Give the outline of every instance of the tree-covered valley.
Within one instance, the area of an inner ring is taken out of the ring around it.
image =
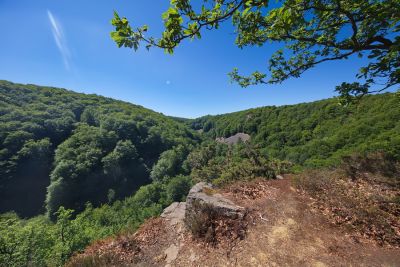
[[[336,167],[348,156],[383,152],[385,161],[398,162],[400,158],[400,97],[393,93],[366,96],[359,103],[347,106],[338,105],[338,98],[287,106],[258,108],[227,114],[190,119],[169,117],[137,105],[100,96],[83,94],[57,88],[12,83],[1,80],[0,85],[0,233],[0,266],[55,266],[64,264],[73,253],[81,251],[93,241],[123,232],[133,232],[145,219],[157,215],[172,202],[184,200],[191,186],[197,181],[206,181],[221,186],[237,181],[248,181],[256,178],[273,179],[279,174],[298,172],[308,169]],[[250,141],[229,145],[215,140],[219,137],[229,137],[239,133],[250,134]]]
[[[61,206],[81,211],[88,200],[95,205],[126,197],[142,185],[150,183],[151,168],[158,160],[161,153],[174,147],[183,147],[187,150],[199,142],[200,136],[183,125],[163,115],[139,106],[94,95],[78,94],[67,90],[29,85],[14,84],[2,81],[0,85],[1,91],[1,169],[1,212],[13,210],[25,218],[43,212],[45,207],[51,216]]]
[[[339,105],[337,98],[323,100],[310,103],[276,107],[275,106],[258,108],[215,116],[206,116],[187,122],[192,129],[200,130],[207,136],[212,138],[221,137],[228,137],[242,131],[252,136],[252,141],[263,153],[269,157],[290,161],[301,166],[315,167],[337,165],[342,157],[356,152],[364,152],[382,150],[400,160],[400,115],[399,96],[389,93],[377,95],[363,97],[362,101],[355,105],[345,106]]]

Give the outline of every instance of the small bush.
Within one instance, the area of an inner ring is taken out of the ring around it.
[[[274,178],[279,174],[291,172],[293,164],[287,161],[283,161],[275,159],[271,159],[266,155],[262,153],[260,149],[249,143],[240,143],[230,146],[224,144],[217,143],[207,146],[203,146],[189,154],[186,164],[191,168],[191,176],[194,181],[203,181],[210,182],[217,186],[223,186],[238,181],[248,181],[259,178],[270,179]]]
[[[194,237],[214,246],[222,242],[233,243],[231,242],[238,239],[240,240],[244,239],[247,229],[246,216],[233,218],[224,216],[218,209],[209,204],[201,203],[199,201],[195,201],[192,205],[192,212],[186,215],[185,222]]]
[[[190,177],[188,176],[179,175],[171,179],[168,183],[166,187],[167,197],[169,201],[174,202],[179,201],[177,202],[183,201],[187,198],[186,197],[192,186],[192,181]]]

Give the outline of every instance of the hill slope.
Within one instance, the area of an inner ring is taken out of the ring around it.
[[[308,103],[286,106],[257,108],[233,113],[214,116],[206,116],[187,122],[193,129],[202,131],[212,138],[221,137],[228,137],[240,132],[250,134],[254,143],[267,155],[274,158],[284,159],[304,166],[324,166],[338,163],[341,156],[350,154],[356,151],[373,151],[381,149],[399,159],[400,155],[400,98],[394,94],[386,93],[386,94],[366,96],[358,105],[347,107],[339,106],[336,99],[329,99]]]
[[[287,160],[305,166],[324,166],[338,163],[341,157],[357,151],[373,151],[381,149],[395,158],[400,159],[400,101],[393,93],[365,97],[358,106],[344,108],[337,105],[337,101],[333,99],[288,106],[259,108],[215,116],[207,116],[192,120],[165,116],[137,105],[98,96],[81,94],[61,89],[31,85],[23,85],[0,81],[0,193],[4,196],[0,204],[0,212],[12,210],[23,216],[32,216],[47,210],[54,213],[60,205],[82,211],[85,202],[90,201],[96,205],[125,197],[142,185],[151,182],[149,178],[151,170],[163,152],[179,145],[184,145],[183,156],[190,152],[188,147],[199,142],[200,136],[186,127],[204,131],[203,136],[210,138],[227,137],[243,132],[251,135],[251,141],[265,157]],[[78,188],[79,196],[72,194]]]
[[[140,106],[95,95],[80,94],[62,89],[30,85],[16,84],[0,80],[0,194],[3,198],[0,202],[0,212],[12,210],[23,216],[32,216],[44,211],[45,201],[47,193],[47,209],[51,215],[61,206],[82,211],[87,200],[95,205],[122,198],[131,194],[141,185],[151,182],[149,177],[152,166],[158,159],[161,153],[178,145],[188,146],[199,142],[199,137],[186,126],[168,117]]]
[[[171,117],[128,103],[94,95],[79,94],[62,89],[12,83],[0,80],[0,213],[0,265],[15,266],[56,266],[64,264],[73,254],[79,252],[96,240],[118,234],[135,231],[144,220],[160,214],[163,209],[175,201],[183,201],[192,184],[197,181],[206,181],[218,186],[228,186],[237,181],[250,181],[256,178],[269,179],[290,171],[293,163],[276,159],[288,159],[303,167],[337,164],[341,156],[358,151],[384,150],[369,157],[361,155],[349,159],[348,166],[351,172],[350,183],[365,170],[389,175],[391,193],[384,197],[381,193],[367,195],[367,205],[353,205],[355,198],[347,196],[348,191],[341,180],[328,180],[325,174],[303,184],[318,196],[324,196],[320,203],[339,203],[345,209],[336,209],[334,215],[346,222],[355,209],[370,220],[349,220],[371,235],[378,231],[380,240],[392,244],[398,243],[398,187],[398,162],[400,149],[399,120],[399,100],[393,93],[366,97],[358,106],[342,108],[332,99],[290,106],[261,108],[217,116],[210,116],[192,120]],[[244,136],[243,132],[251,134],[250,142],[231,145],[215,141],[215,137]],[[340,198],[327,194],[331,188],[323,186],[337,183]],[[123,246],[131,247],[126,234],[122,234]],[[26,219],[21,219],[45,212],[48,214]],[[383,187],[379,178],[376,189]]]
[[[363,236],[356,235],[347,228],[333,224],[320,212],[313,207],[313,200],[307,196],[299,194],[291,185],[288,175],[285,179],[269,181],[256,181],[245,183],[234,184],[218,192],[239,205],[249,210],[248,216],[247,231],[244,239],[229,239],[225,240],[223,235],[215,244],[205,242],[193,236],[182,220],[176,220],[175,217],[157,218],[148,221],[133,235],[122,235],[97,242],[88,247],[84,253],[72,258],[67,266],[81,266],[85,263],[89,266],[240,266],[391,266],[397,266],[400,262],[400,248],[381,247],[376,246]],[[221,222],[220,228],[227,226]]]

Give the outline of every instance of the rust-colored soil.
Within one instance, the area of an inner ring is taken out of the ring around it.
[[[129,266],[277,266],[400,266],[400,248],[379,247],[374,243],[365,239],[355,237],[339,226],[330,223],[320,211],[312,208],[310,199],[297,193],[290,183],[289,178],[281,180],[263,181],[263,180],[233,185],[224,189],[221,193],[239,205],[250,209],[248,231],[245,239],[232,241],[228,244],[221,244],[216,246],[210,246],[194,239],[181,223],[173,225],[161,218],[151,220],[147,223],[134,235],[130,237],[137,246],[126,246],[135,248],[135,252],[131,253],[131,259],[123,264]],[[93,249],[88,248],[86,253],[94,255]],[[130,253],[123,252],[124,257]],[[120,265],[114,261],[115,266]]]

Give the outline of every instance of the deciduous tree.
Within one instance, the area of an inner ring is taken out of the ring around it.
[[[286,45],[274,53],[269,60],[268,73],[256,71],[247,76],[240,75],[237,67],[229,74],[232,80],[238,82],[243,88],[251,85],[280,83],[291,77],[298,77],[307,70],[323,62],[346,59],[351,56],[367,57],[367,64],[358,71],[357,78],[361,79],[362,83],[343,83],[335,88],[346,102],[369,93],[383,91],[400,83],[400,38],[398,34],[400,27],[400,2],[396,0],[289,0],[280,1],[258,0],[225,0],[201,1],[197,5],[188,0],[171,0],[169,9],[162,16],[165,28],[160,38],[147,37],[147,25],[136,28],[132,27],[127,18],[121,18],[116,11],[112,20],[115,30],[110,35],[119,47],[128,47],[137,50],[141,44],[145,44],[146,48],[159,47],[172,54],[177,46],[186,39],[200,39],[204,31],[218,29],[221,23],[231,19],[236,35],[236,44],[240,49],[249,46],[263,46],[271,42],[282,42]]]

